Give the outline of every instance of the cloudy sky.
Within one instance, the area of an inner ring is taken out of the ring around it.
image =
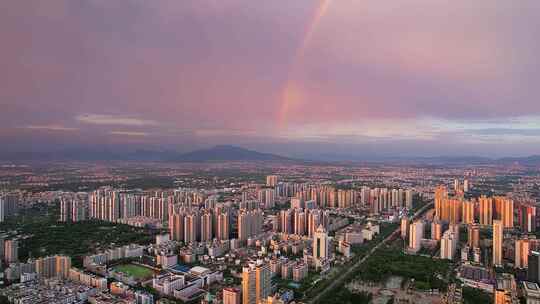
[[[45,151],[81,147],[102,147],[188,150],[225,143],[293,156],[310,155],[403,156],[454,155],[513,156],[540,153],[540,0],[477,0],[473,1],[405,0],[284,0],[262,1],[245,0],[129,1],[92,0],[16,1],[0,1],[0,147],[10,151]]]

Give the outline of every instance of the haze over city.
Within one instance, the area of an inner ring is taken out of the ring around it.
[[[291,157],[342,159],[354,158],[473,155],[494,157],[531,155],[540,152],[540,72],[538,57],[540,50],[540,3],[536,1],[429,1],[425,0],[367,1],[330,0],[266,1],[239,0],[229,1],[1,1],[0,6],[1,69],[0,74],[0,142],[4,152],[39,152],[87,148],[132,151],[138,149],[188,151],[220,144],[230,144]]]

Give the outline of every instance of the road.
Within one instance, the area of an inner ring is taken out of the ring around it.
[[[316,303],[325,295],[329,292],[335,289],[346,282],[344,282],[348,275],[350,274],[363,264],[370,256],[382,246],[385,245],[397,235],[395,234],[400,234],[400,227],[399,227],[382,241],[374,247],[361,259],[352,266],[346,271],[338,275],[338,277],[333,279],[333,282],[331,283],[325,288],[318,293],[315,297],[306,302],[312,304]],[[416,219],[420,215],[426,211],[434,205],[432,201],[421,208],[415,213],[411,219],[411,221]]]

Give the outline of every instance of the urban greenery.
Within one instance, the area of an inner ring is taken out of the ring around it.
[[[131,226],[100,221],[86,221],[74,223],[62,223],[57,221],[59,215],[55,210],[43,212],[41,206],[24,211],[21,215],[9,218],[4,222],[0,224],[0,231],[7,231],[16,232],[19,237],[19,256],[21,260],[31,257],[40,257],[55,254],[63,254],[72,256],[74,266],[80,266],[84,255],[94,252],[112,245],[120,246],[132,243],[145,244],[151,243],[154,238],[154,232]]]
[[[389,249],[382,249],[370,257],[356,272],[357,278],[361,280],[380,283],[385,281],[392,275],[415,279],[415,288],[427,290],[434,289],[444,290],[447,284],[439,278],[446,275],[450,268],[450,262],[443,260],[438,260],[423,256],[409,255]]]
[[[491,295],[478,289],[467,287],[463,287],[462,292],[463,300],[464,304],[469,304],[484,303],[489,304],[487,303],[492,303],[492,299],[493,300]]]

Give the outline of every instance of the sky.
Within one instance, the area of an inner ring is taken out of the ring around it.
[[[242,0],[159,0],[153,1],[67,0],[29,1],[0,1],[0,145],[3,151],[57,151],[76,148],[147,149],[187,151],[219,144],[229,144],[296,157],[321,155],[341,157],[473,155],[495,157],[540,154],[540,2],[536,0],[509,1],[505,0],[448,1],[436,0],[286,0],[264,1]]]

